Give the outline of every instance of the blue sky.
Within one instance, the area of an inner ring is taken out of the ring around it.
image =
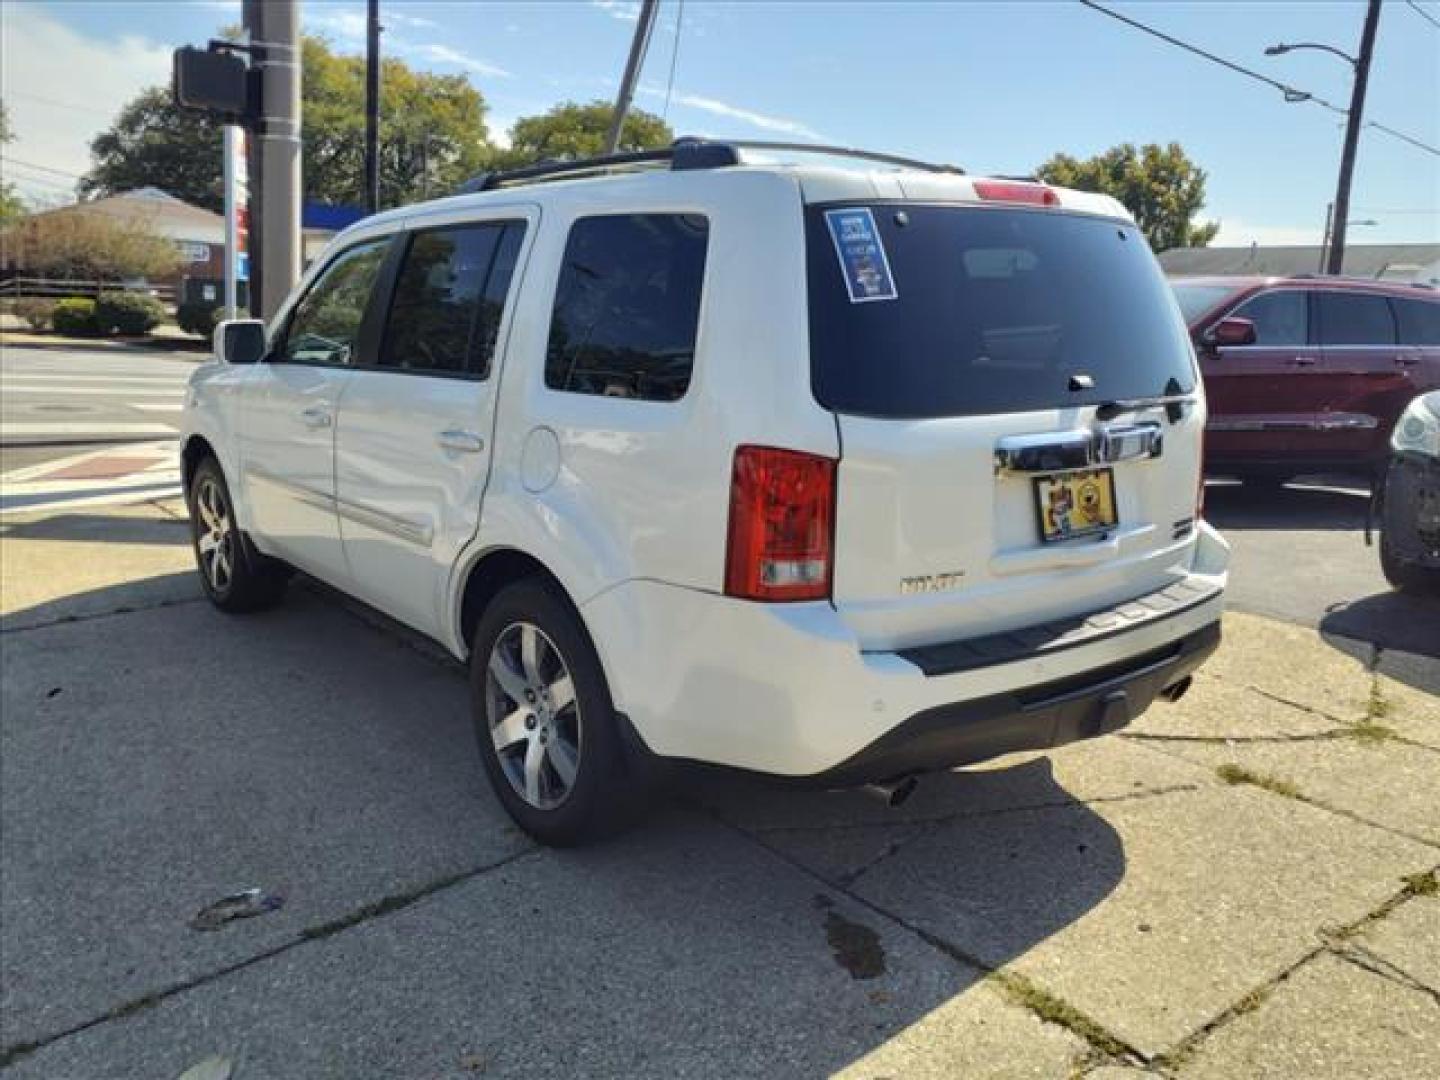
[[[685,0],[669,120],[679,133],[835,141],[956,162],[976,172],[1025,173],[1057,150],[1085,156],[1118,142],[1178,141],[1210,175],[1206,216],[1222,220],[1221,243],[1318,242],[1326,204],[1333,195],[1343,119],[1311,104],[1286,104],[1278,92],[1175,49],[1069,0],[990,2],[712,2]],[[168,80],[170,49],[204,42],[219,26],[238,21],[239,0],[150,3],[122,0],[0,0],[0,87],[19,139],[6,148],[5,176],[34,196],[58,200],[88,163],[87,142],[138,88]],[[559,101],[613,96],[639,6],[625,0],[381,0],[387,48],[419,68],[467,74],[489,101],[492,133]],[[1342,0],[1254,3],[1115,0],[1116,9],[1235,61],[1342,105],[1348,104],[1350,67],[1333,56],[1313,52],[1266,58],[1263,48],[1277,41],[1316,41],[1356,50],[1364,4]],[[1440,158],[1370,128],[1361,138],[1351,217],[1378,221],[1352,230],[1352,241],[1440,241]],[[1388,0],[1382,12],[1366,117],[1440,147],[1440,30],[1402,0]],[[363,48],[363,3],[306,1],[302,25],[347,52]],[[662,111],[680,1],[662,0],[660,20],[643,73],[639,105]],[[1416,6],[1440,23],[1440,1],[1422,0]]]

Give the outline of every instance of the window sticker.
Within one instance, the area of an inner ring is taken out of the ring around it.
[[[851,303],[897,299],[897,293],[886,254],[870,208],[848,208],[825,211],[825,217],[844,275]]]

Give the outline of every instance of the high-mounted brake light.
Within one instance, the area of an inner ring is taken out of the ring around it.
[[[975,193],[982,199],[1045,206],[1057,206],[1061,203],[1058,194],[1044,184],[1021,181],[978,179],[973,182]]]
[[[726,595],[753,600],[788,601],[826,599],[830,594],[833,557],[836,461],[829,458],[789,450],[743,445],[736,450],[732,473],[725,583]]]

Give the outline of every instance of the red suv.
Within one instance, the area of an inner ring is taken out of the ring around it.
[[[1402,411],[1416,395],[1440,387],[1440,294],[1428,287],[1337,277],[1259,278],[1172,278],[1171,283],[1195,343],[1209,403],[1206,452],[1208,471],[1274,483],[1300,473],[1333,472],[1373,475],[1388,460],[1390,432]]]

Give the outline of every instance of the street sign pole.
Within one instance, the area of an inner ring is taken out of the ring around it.
[[[237,319],[239,308],[239,282],[248,280],[249,272],[248,259],[249,205],[246,131],[239,125],[225,125],[224,130],[224,209],[225,231],[224,302],[225,319]]]

